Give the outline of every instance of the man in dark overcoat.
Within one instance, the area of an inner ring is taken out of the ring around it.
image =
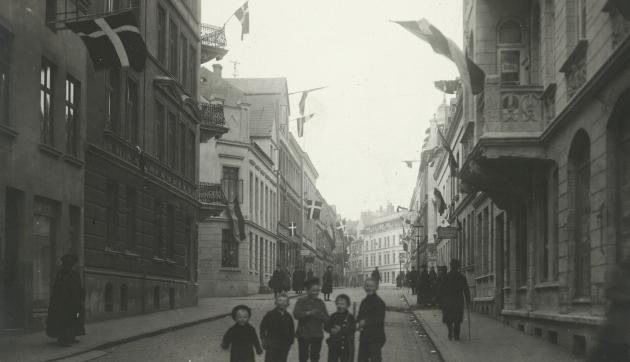
[[[84,306],[85,292],[81,284],[81,279],[79,274],[74,268],[78,260],[78,256],[69,254],[62,257],[62,268],[56,275],[50,300],[47,319],[47,325],[46,332],[49,337],[57,338],[59,344],[63,346],[71,346],[72,342],[76,342],[75,337],[85,334],[84,323]]]
[[[460,336],[460,327],[463,320],[464,307],[470,304],[470,294],[467,281],[465,277],[460,271],[461,263],[456,259],[451,260],[451,270],[445,276],[439,289],[440,294],[439,298],[443,315],[442,320],[447,326],[449,339],[459,340]]]
[[[407,277],[407,285],[411,288],[413,296],[417,293],[418,273],[415,266],[412,266],[412,270],[408,273],[407,274],[406,279]]]
[[[429,279],[429,275],[427,271],[427,266],[422,264],[421,269],[418,277],[417,286],[417,304],[420,305],[425,304],[429,302],[430,284]]]

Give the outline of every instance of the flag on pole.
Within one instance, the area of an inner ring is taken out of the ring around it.
[[[289,224],[290,236],[294,237],[296,234],[297,228],[297,224],[294,222],[290,222]]]
[[[229,202],[227,203],[228,217],[229,218],[234,240],[238,241],[242,241],[246,238],[245,225],[244,218],[240,208],[240,203],[237,196],[232,203]]]
[[[345,219],[343,220],[339,220],[337,223],[337,230],[342,231],[340,232],[345,233],[346,227],[346,221]]]
[[[319,219],[322,207],[322,201],[306,200],[306,203],[308,219],[315,220]]]
[[[249,14],[248,1],[246,1],[234,14],[241,24],[242,30],[241,40],[243,40],[244,33],[245,34],[249,34]]]
[[[436,188],[434,188],[434,195],[438,210],[440,215],[442,215],[446,209],[448,207],[447,206],[440,191]]]
[[[306,104],[306,100],[308,96],[309,93],[315,91],[320,90],[326,88],[326,86],[322,86],[324,87],[319,87],[305,90],[300,93],[302,93],[299,104],[299,109],[300,115],[304,115],[305,111]],[[293,92],[295,93],[290,93],[292,94],[297,93],[299,92]]]
[[[483,90],[485,79],[485,74],[483,70],[466,55],[463,52],[453,41],[447,38],[435,27],[425,19],[415,21],[394,21],[398,24],[421,39],[429,43],[436,53],[443,55],[455,63],[462,79],[471,89],[473,94],[480,94]]]
[[[147,52],[146,45],[138,27],[136,13],[132,10],[92,19],[65,23],[66,27],[76,33],[84,42],[96,71],[121,67],[125,68],[129,67],[139,72],[144,69]]]
[[[297,123],[298,137],[303,137],[304,131],[304,123],[305,123],[314,117],[315,114],[313,113],[306,116],[301,116],[297,118]]]
[[[458,168],[458,163],[454,156],[453,152],[450,146],[442,133],[439,128],[438,128],[437,132],[441,139],[442,145],[443,148],[447,151],[449,159],[449,164],[451,171],[452,174],[456,173]]]
[[[459,86],[460,81],[457,79],[455,80],[445,80],[435,81],[434,84],[435,88],[445,93],[450,94],[454,94],[456,93]]]
[[[408,168],[413,168],[413,162],[415,161],[410,160],[406,160],[401,162],[405,163]]]

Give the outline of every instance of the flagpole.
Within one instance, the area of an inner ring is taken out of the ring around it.
[[[297,91],[291,92],[287,94],[290,95],[306,92],[310,92],[327,88],[329,86],[325,85],[327,86],[324,86],[308,89]]]

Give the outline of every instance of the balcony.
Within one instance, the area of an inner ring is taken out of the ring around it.
[[[200,139],[202,143],[207,141],[212,138],[221,138],[221,136],[229,131],[229,130],[226,126],[223,104],[216,104],[200,103],[200,110],[201,121],[200,126]]]
[[[213,183],[199,182],[198,199],[201,204],[202,220],[204,216],[218,217],[228,204],[220,184]]]
[[[224,28],[206,24],[201,24],[200,28],[201,32],[201,64],[203,64],[214,59],[221,60],[226,55],[228,51],[226,48],[226,40]]]

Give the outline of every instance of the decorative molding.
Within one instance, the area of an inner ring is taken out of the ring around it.
[[[47,154],[47,155],[52,157],[58,159],[62,156],[63,153],[61,151],[54,147],[46,144],[40,143],[39,143],[38,147],[41,152]]]
[[[63,157],[64,161],[75,167],[80,169],[84,167],[85,166],[85,162],[77,157],[72,155],[66,154]]]
[[[236,155],[221,153],[217,155],[221,158],[233,159],[240,160],[244,160],[245,158],[244,156]]]

